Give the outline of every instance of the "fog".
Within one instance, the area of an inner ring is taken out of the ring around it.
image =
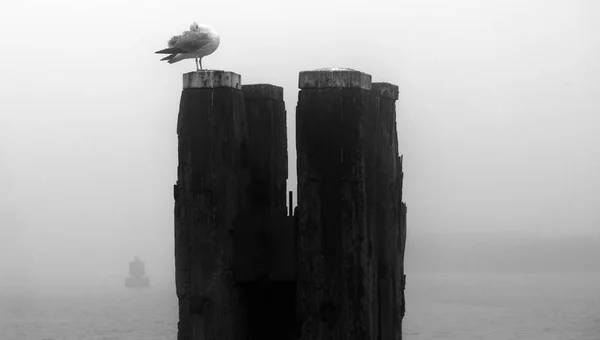
[[[243,84],[270,83],[284,87],[288,121],[290,170],[289,189],[296,190],[294,125],[298,71],[331,66],[349,67],[371,74],[374,81],[385,81],[400,85],[400,98],[397,104],[400,153],[404,155],[404,200],[408,205],[407,270],[567,270],[576,262],[582,270],[594,270],[580,244],[599,231],[600,159],[598,155],[600,116],[600,42],[599,3],[591,0],[529,1],[430,0],[398,1],[265,1],[57,1],[25,0],[3,5],[0,14],[0,75],[0,288],[17,286],[122,285],[129,261],[139,254],[154,285],[169,285],[173,280],[173,185],[176,181],[177,147],[176,125],[182,73],[194,70],[193,60],[167,65],[155,54],[171,36],[186,30],[192,21],[213,25],[222,35],[220,48],[202,61],[205,68],[230,70],[242,75]],[[567,251],[571,259],[552,269],[540,259],[524,267],[519,259],[541,256],[554,264]],[[477,258],[478,265],[459,267],[456,263]],[[516,246],[523,256],[503,256]]]

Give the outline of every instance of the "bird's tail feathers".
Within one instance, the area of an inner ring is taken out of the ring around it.
[[[168,48],[155,52],[157,54],[171,54],[176,53],[174,54],[181,53],[185,53],[187,52],[179,48],[173,47],[170,48]]]
[[[169,60],[174,58],[174,57],[178,55],[178,53],[174,53],[172,54],[171,54],[161,59],[161,61]]]
[[[172,64],[180,61],[185,59],[184,55],[180,54],[178,54],[167,60],[169,64]]]

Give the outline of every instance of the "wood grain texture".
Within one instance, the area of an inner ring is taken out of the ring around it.
[[[250,182],[249,165],[247,157],[247,134],[244,99],[241,91],[233,88],[218,88],[214,89],[187,89],[182,92],[177,128],[179,158],[177,183],[175,189],[175,239],[176,285],[179,307],[178,340],[244,339],[245,317],[239,290],[233,279],[232,269],[234,224],[248,208],[249,201],[245,193]]]
[[[235,231],[235,276],[238,281],[255,281],[262,277],[272,280],[295,280],[295,273],[290,271],[294,266],[295,257],[289,243],[294,241],[293,226],[288,220],[286,206],[286,184],[288,173],[287,138],[286,115],[282,88],[267,84],[243,85],[248,131],[248,160],[250,165],[249,210]]]
[[[267,84],[247,85],[242,87],[188,88],[182,92],[177,129],[179,144],[178,180],[174,188],[176,284],[179,307],[178,340],[289,338],[297,321],[298,339],[401,339],[405,281],[403,260],[406,237],[406,204],[402,202],[402,157],[398,155],[395,103],[398,97],[398,86],[386,83],[371,83],[368,75],[352,70],[336,70],[323,77],[343,76],[330,82],[314,81],[300,91],[296,115],[296,134],[298,185],[298,206],[293,217],[288,217],[286,209],[287,151],[287,130],[282,88]]]
[[[300,91],[297,110],[298,192],[298,313],[301,339],[400,339],[403,301],[401,286],[403,271],[400,239],[405,237],[401,228],[402,204],[401,164],[399,164],[395,106],[397,86],[385,83],[373,83],[370,91],[359,88],[305,88]]]
[[[373,101],[374,105],[371,118],[373,141],[372,161],[368,163],[367,169],[369,185],[372,189],[368,196],[368,201],[370,212],[374,216],[372,220],[376,230],[377,268],[377,279],[380,284],[379,297],[379,323],[381,339],[401,339],[402,322],[401,309],[403,305],[403,291],[400,286],[403,272],[403,252],[400,248],[400,238],[405,239],[406,235],[401,233],[400,223],[402,214],[402,209],[400,204],[402,200],[402,188],[401,159],[398,155],[398,142],[395,103],[398,97],[398,86],[387,83],[372,83]]]
[[[372,245],[373,237],[368,229],[364,155],[366,151],[363,147],[364,134],[361,120],[370,113],[372,97],[369,91],[353,88],[339,89],[304,89],[300,91],[297,110],[298,198],[298,315],[300,322],[300,339],[376,339],[373,315],[373,283],[374,258]]]

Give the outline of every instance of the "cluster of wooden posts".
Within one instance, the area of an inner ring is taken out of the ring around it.
[[[294,210],[290,192],[288,212],[286,201],[288,169],[286,114],[282,88],[270,84],[242,85],[239,74],[222,71],[204,71],[185,74],[177,127],[179,146],[178,180],[174,188],[176,285],[179,307],[178,340],[269,339],[401,339],[405,281],[403,258],[406,235],[406,206],[402,201],[402,157],[398,155],[395,102],[398,98],[398,86],[386,83],[372,83],[370,75],[355,70],[329,69],[300,72],[298,102],[296,112],[296,140],[298,183],[298,205]]]

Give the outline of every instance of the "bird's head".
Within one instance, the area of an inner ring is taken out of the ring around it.
[[[190,25],[190,30],[192,31],[196,31],[200,28],[199,27],[198,23],[194,22]]]

